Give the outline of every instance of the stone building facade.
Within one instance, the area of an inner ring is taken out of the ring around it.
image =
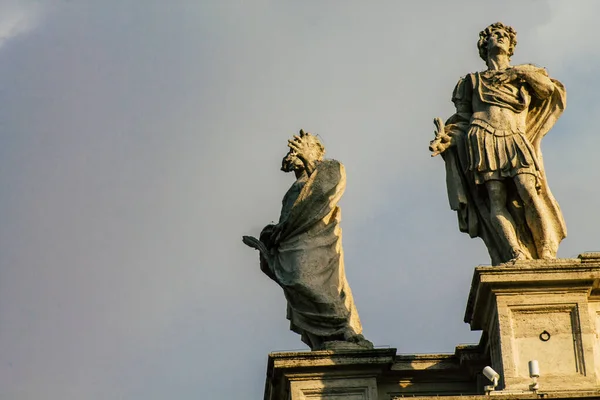
[[[390,400],[408,397],[414,399],[479,399],[489,397],[500,399],[532,399],[541,398],[564,399],[600,399],[600,253],[585,253],[574,259],[538,260],[518,261],[513,264],[493,267],[476,266],[466,308],[465,321],[474,330],[483,331],[479,345],[461,345],[456,347],[454,354],[398,355],[394,348],[378,348],[367,350],[351,350],[273,353],[269,354],[264,400]],[[492,390],[487,386],[492,383],[481,373],[487,365],[499,374],[498,385]],[[538,360],[540,378],[530,378],[528,364],[530,360]]]

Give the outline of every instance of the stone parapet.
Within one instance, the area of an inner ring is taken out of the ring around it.
[[[265,400],[327,399],[335,397],[349,399],[377,399],[377,377],[392,365],[396,351],[392,349],[375,349],[371,350],[327,350],[307,352],[289,352],[271,353],[269,357],[265,393]]]
[[[271,353],[269,357],[265,393],[265,400],[335,399],[364,400],[390,399],[405,396],[440,394],[445,395],[482,393],[480,370],[485,364],[478,346],[459,346],[454,354],[438,354],[396,355],[396,349],[383,349],[344,351],[327,351]]]

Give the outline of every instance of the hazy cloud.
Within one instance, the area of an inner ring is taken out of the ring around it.
[[[42,9],[41,2],[33,1],[4,0],[0,2],[0,48],[6,44],[6,42],[18,36],[29,32],[36,28],[40,20]]]

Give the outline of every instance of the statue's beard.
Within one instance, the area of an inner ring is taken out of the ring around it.
[[[297,164],[299,160],[298,159],[297,155],[294,151],[290,150],[282,160],[282,165],[281,170],[285,172],[292,172],[300,167]]]

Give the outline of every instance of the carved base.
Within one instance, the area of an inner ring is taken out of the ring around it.
[[[270,353],[265,394],[265,400],[280,400],[328,399],[377,400],[377,384],[376,377],[392,364],[396,349],[385,349],[357,350],[357,345],[346,342],[329,342],[344,346],[351,345],[355,347],[350,350],[323,350],[308,352]]]
[[[475,271],[465,318],[473,330],[483,330],[482,343],[485,352],[490,356],[492,368],[501,375],[499,389],[506,391],[522,391],[531,393],[530,386],[533,381],[529,375],[528,364],[529,360],[538,360],[540,369],[539,386],[541,391],[574,390],[596,389],[600,383],[600,345],[598,339],[600,331],[600,253],[589,253],[574,259],[519,261],[513,264],[496,267],[478,267]]]
[[[321,350],[341,351],[342,350],[361,350],[372,349],[373,347],[372,343],[365,340],[361,342],[356,343],[347,341],[328,341],[323,343]]]

